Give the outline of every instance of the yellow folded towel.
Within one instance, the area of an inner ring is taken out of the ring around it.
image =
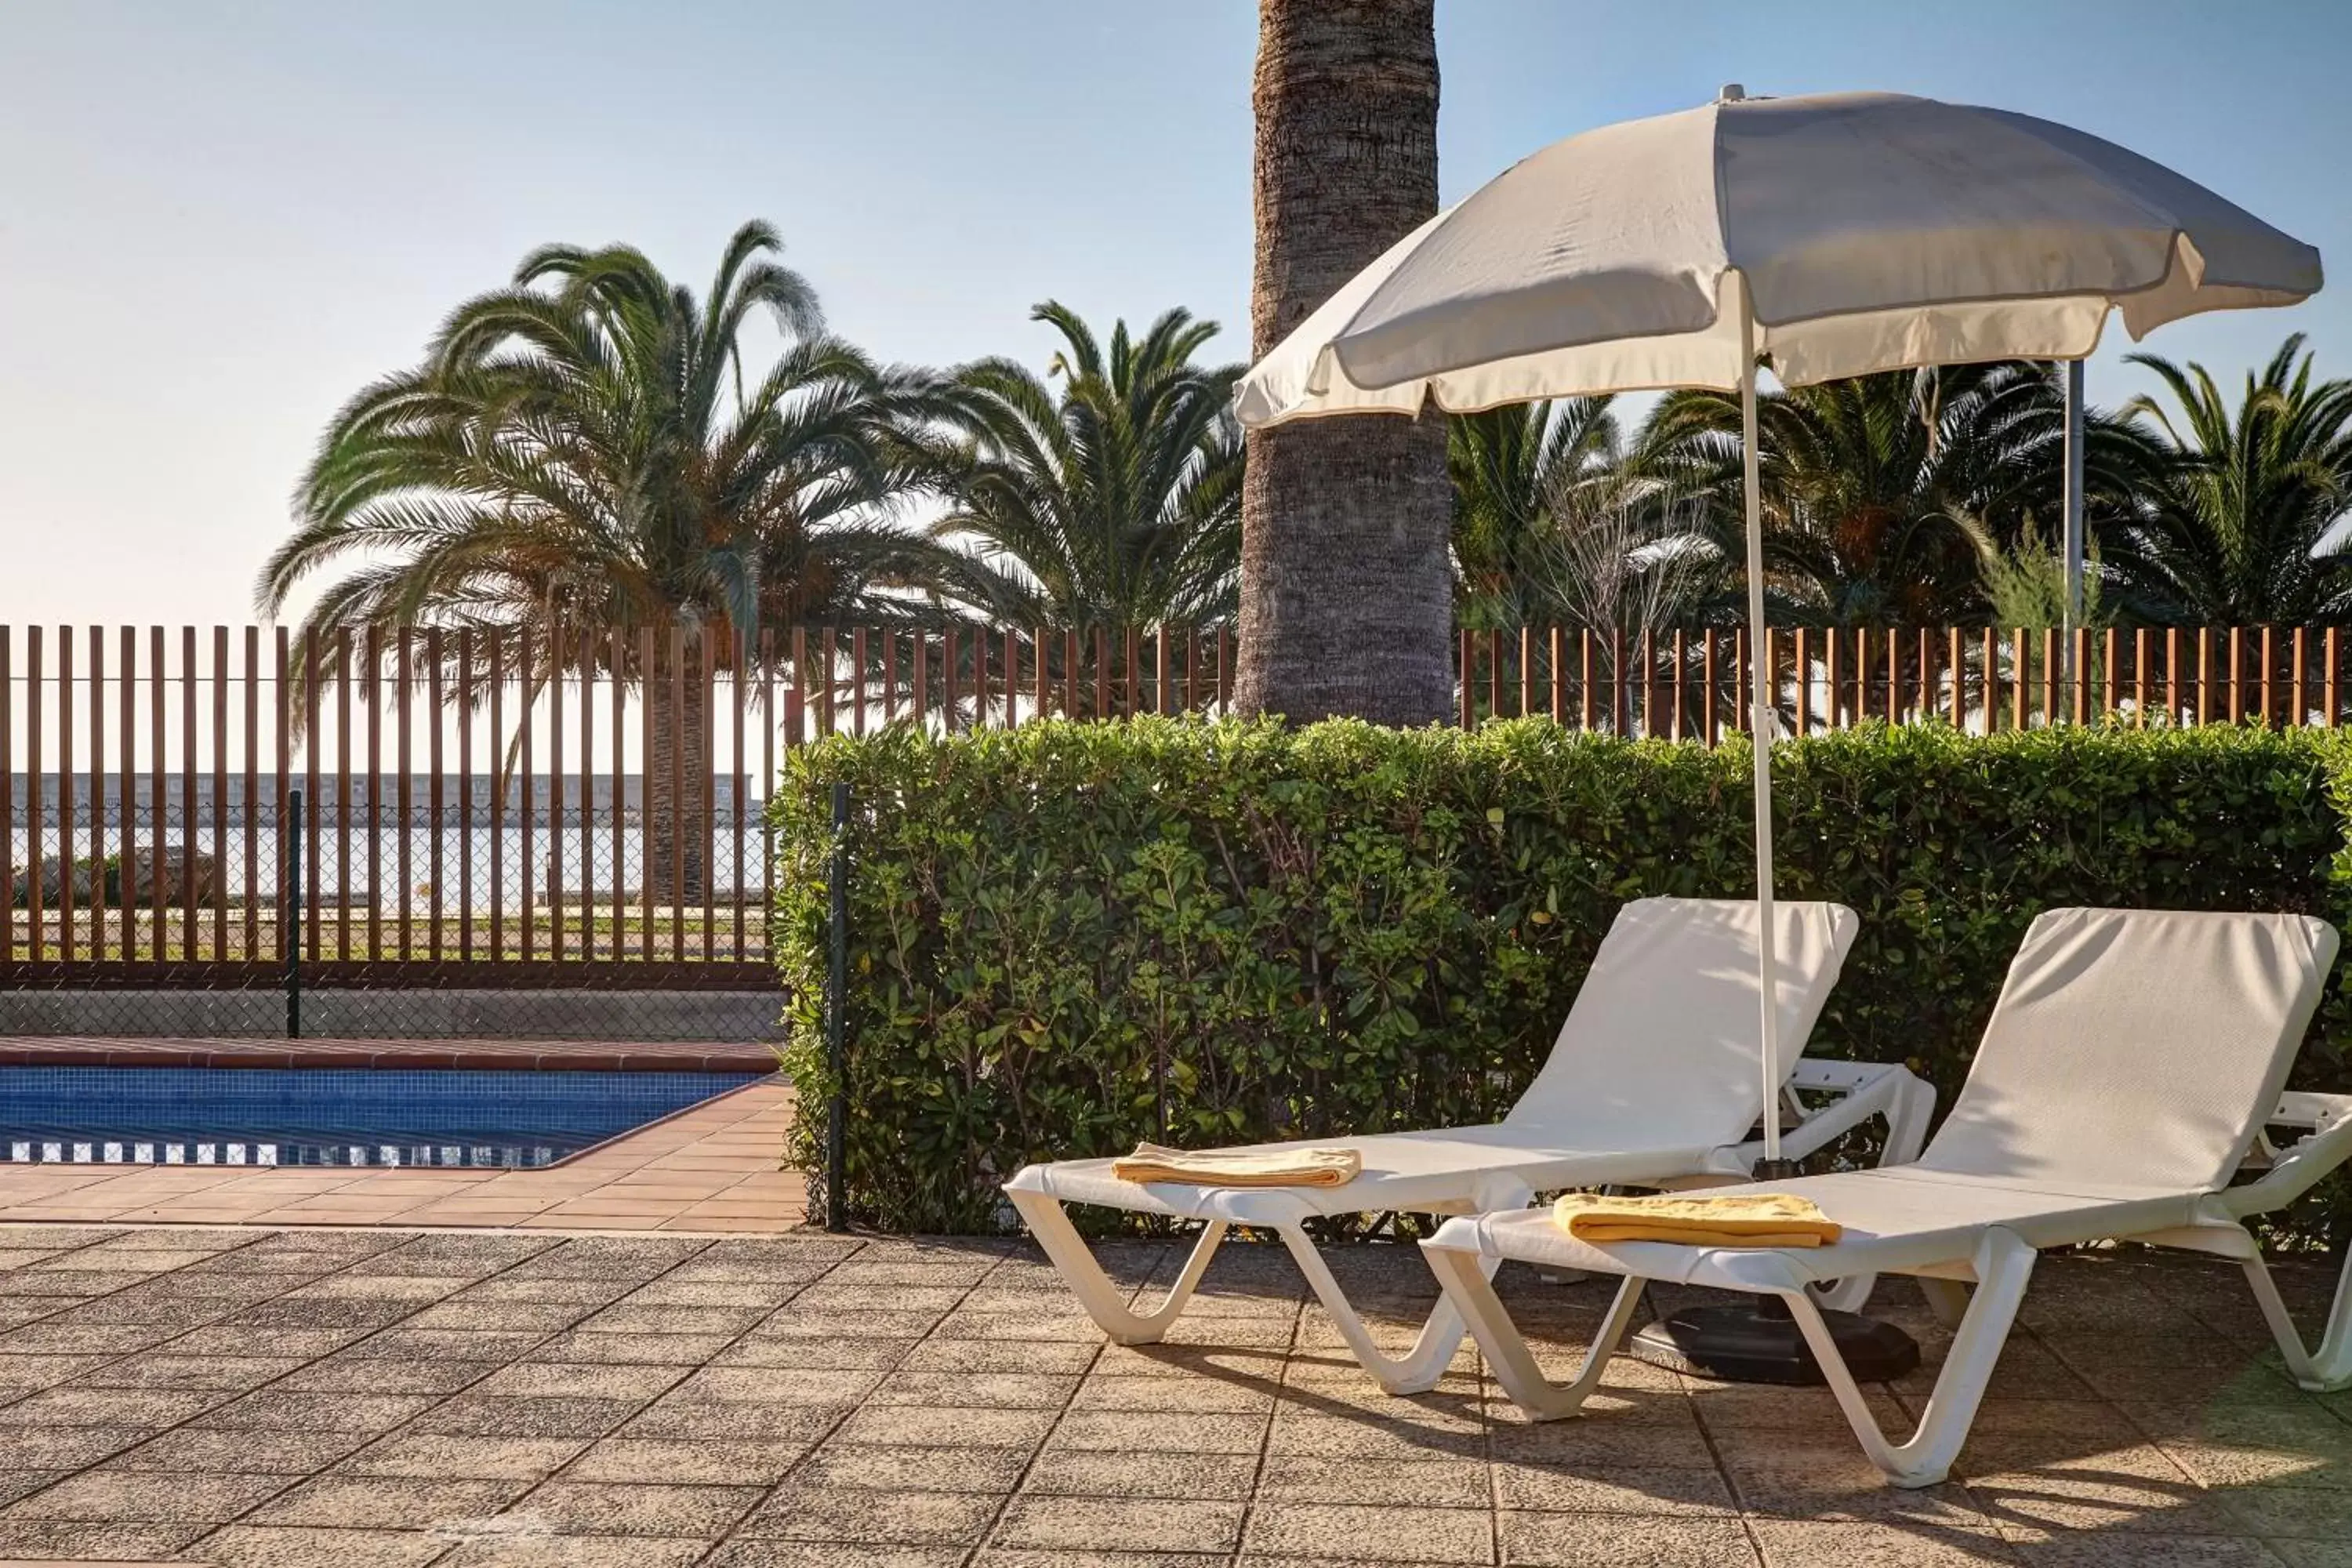
[[[1808,1199],[1788,1194],[1766,1194],[1717,1196],[1675,1194],[1643,1197],[1610,1197],[1571,1193],[1558,1199],[1554,1210],[1555,1222],[1575,1238],[1591,1242],[1654,1241],[1696,1246],[1815,1247],[1838,1241],[1843,1231]]]
[[[1313,1148],[1261,1152],[1186,1152],[1140,1142],[1131,1155],[1114,1161],[1111,1173],[1120,1180],[1139,1183],[1167,1183],[1230,1187],[1340,1186],[1356,1177],[1362,1166],[1360,1152],[1350,1148]]]

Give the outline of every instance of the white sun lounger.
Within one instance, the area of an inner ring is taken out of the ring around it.
[[[1762,1110],[1756,906],[1750,901],[1646,899],[1625,905],[1603,942],[1544,1068],[1506,1119],[1496,1124],[1248,1146],[1253,1150],[1344,1146],[1360,1152],[1362,1173],[1343,1186],[1240,1189],[1121,1182],[1102,1158],[1027,1166],[1004,1185],[1013,1204],[1097,1324],[1120,1344],[1156,1342],[1182,1310],[1230,1225],[1269,1227],[1281,1237],[1360,1362],[1391,1393],[1433,1387],[1461,1343],[1463,1323],[1441,1300],[1406,1355],[1387,1355],[1353,1310],[1301,1224],[1311,1217],[1393,1211],[1454,1215],[1524,1205],[1535,1192],[1583,1184],[1703,1185],[1743,1179],[1760,1150],[1748,1140]],[[1776,922],[1783,1082],[1835,1097],[1808,1116],[1790,1093],[1792,1121],[1782,1148],[1791,1157],[1818,1148],[1875,1114],[1888,1117],[1890,1158],[1915,1155],[1933,1108],[1932,1089],[1899,1066],[1796,1061],[1842,966],[1858,924],[1851,910],[1825,903],[1780,903]],[[1070,1202],[1207,1222],[1181,1273],[1159,1306],[1139,1311],[1104,1273],[1063,1209]]]
[[[1841,1242],[1816,1249],[1733,1249],[1648,1243],[1587,1244],[1571,1238],[1540,1210],[1450,1219],[1423,1249],[1508,1395],[1539,1419],[1573,1415],[1599,1380],[1651,1279],[1739,1290],[1784,1299],[1868,1456],[1900,1487],[1931,1486],[1946,1477],[1969,1429],[2041,1248],[2122,1238],[2213,1253],[2240,1261],[2292,1373],[2307,1389],[2352,1384],[2352,1268],[2339,1286],[2319,1349],[2306,1351],[2242,1219],[2285,1205],[2352,1155],[2352,1097],[2281,1092],[2338,946],[2333,928],[2299,916],[2060,910],[2036,920],[2014,961],[1961,1096],[1924,1155],[1912,1164],[1769,1183],[1769,1190],[1808,1196],[1846,1230]],[[1899,1442],[1883,1435],[1822,1321],[1809,1286],[1867,1273],[1914,1274],[1957,1334],[1916,1434]],[[1579,1376],[1564,1384],[1547,1380],[1488,1281],[1504,1258],[1625,1277]],[[2269,1126],[2311,1129],[2280,1153],[2267,1144]]]

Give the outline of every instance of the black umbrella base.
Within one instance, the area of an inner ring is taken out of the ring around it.
[[[1827,1379],[1784,1303],[1768,1296],[1743,1304],[1689,1308],[1652,1323],[1627,1340],[1622,1354],[1674,1371],[1719,1381],[1805,1386],[1822,1385]],[[1916,1343],[1896,1326],[1841,1310],[1822,1313],[1837,1348],[1858,1382],[1865,1384],[1894,1381],[1917,1368],[1920,1358]]]

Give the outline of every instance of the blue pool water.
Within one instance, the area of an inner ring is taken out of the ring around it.
[[[0,1163],[87,1163],[536,1168],[752,1080],[758,1074],[690,1071],[569,1071],[0,1067]]]

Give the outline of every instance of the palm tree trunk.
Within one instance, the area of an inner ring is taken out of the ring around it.
[[[656,655],[656,670],[646,681],[646,699],[651,708],[653,732],[645,784],[649,822],[649,862],[642,871],[659,901],[675,905],[697,902],[707,894],[704,855],[709,837],[703,810],[704,781],[710,765],[700,640],[689,635],[685,643],[682,690],[675,690],[666,651]]]
[[[1443,721],[1452,706],[1451,584],[1447,554],[1451,506],[1444,420],[1433,414],[1416,420],[1374,415],[1318,420],[1250,434],[1244,487],[1237,707],[1301,721],[1344,714],[1400,725]],[[1256,247],[1253,305],[1255,353],[1268,351],[1342,283],[1436,210],[1437,70],[1432,0],[1263,0],[1255,86]]]

